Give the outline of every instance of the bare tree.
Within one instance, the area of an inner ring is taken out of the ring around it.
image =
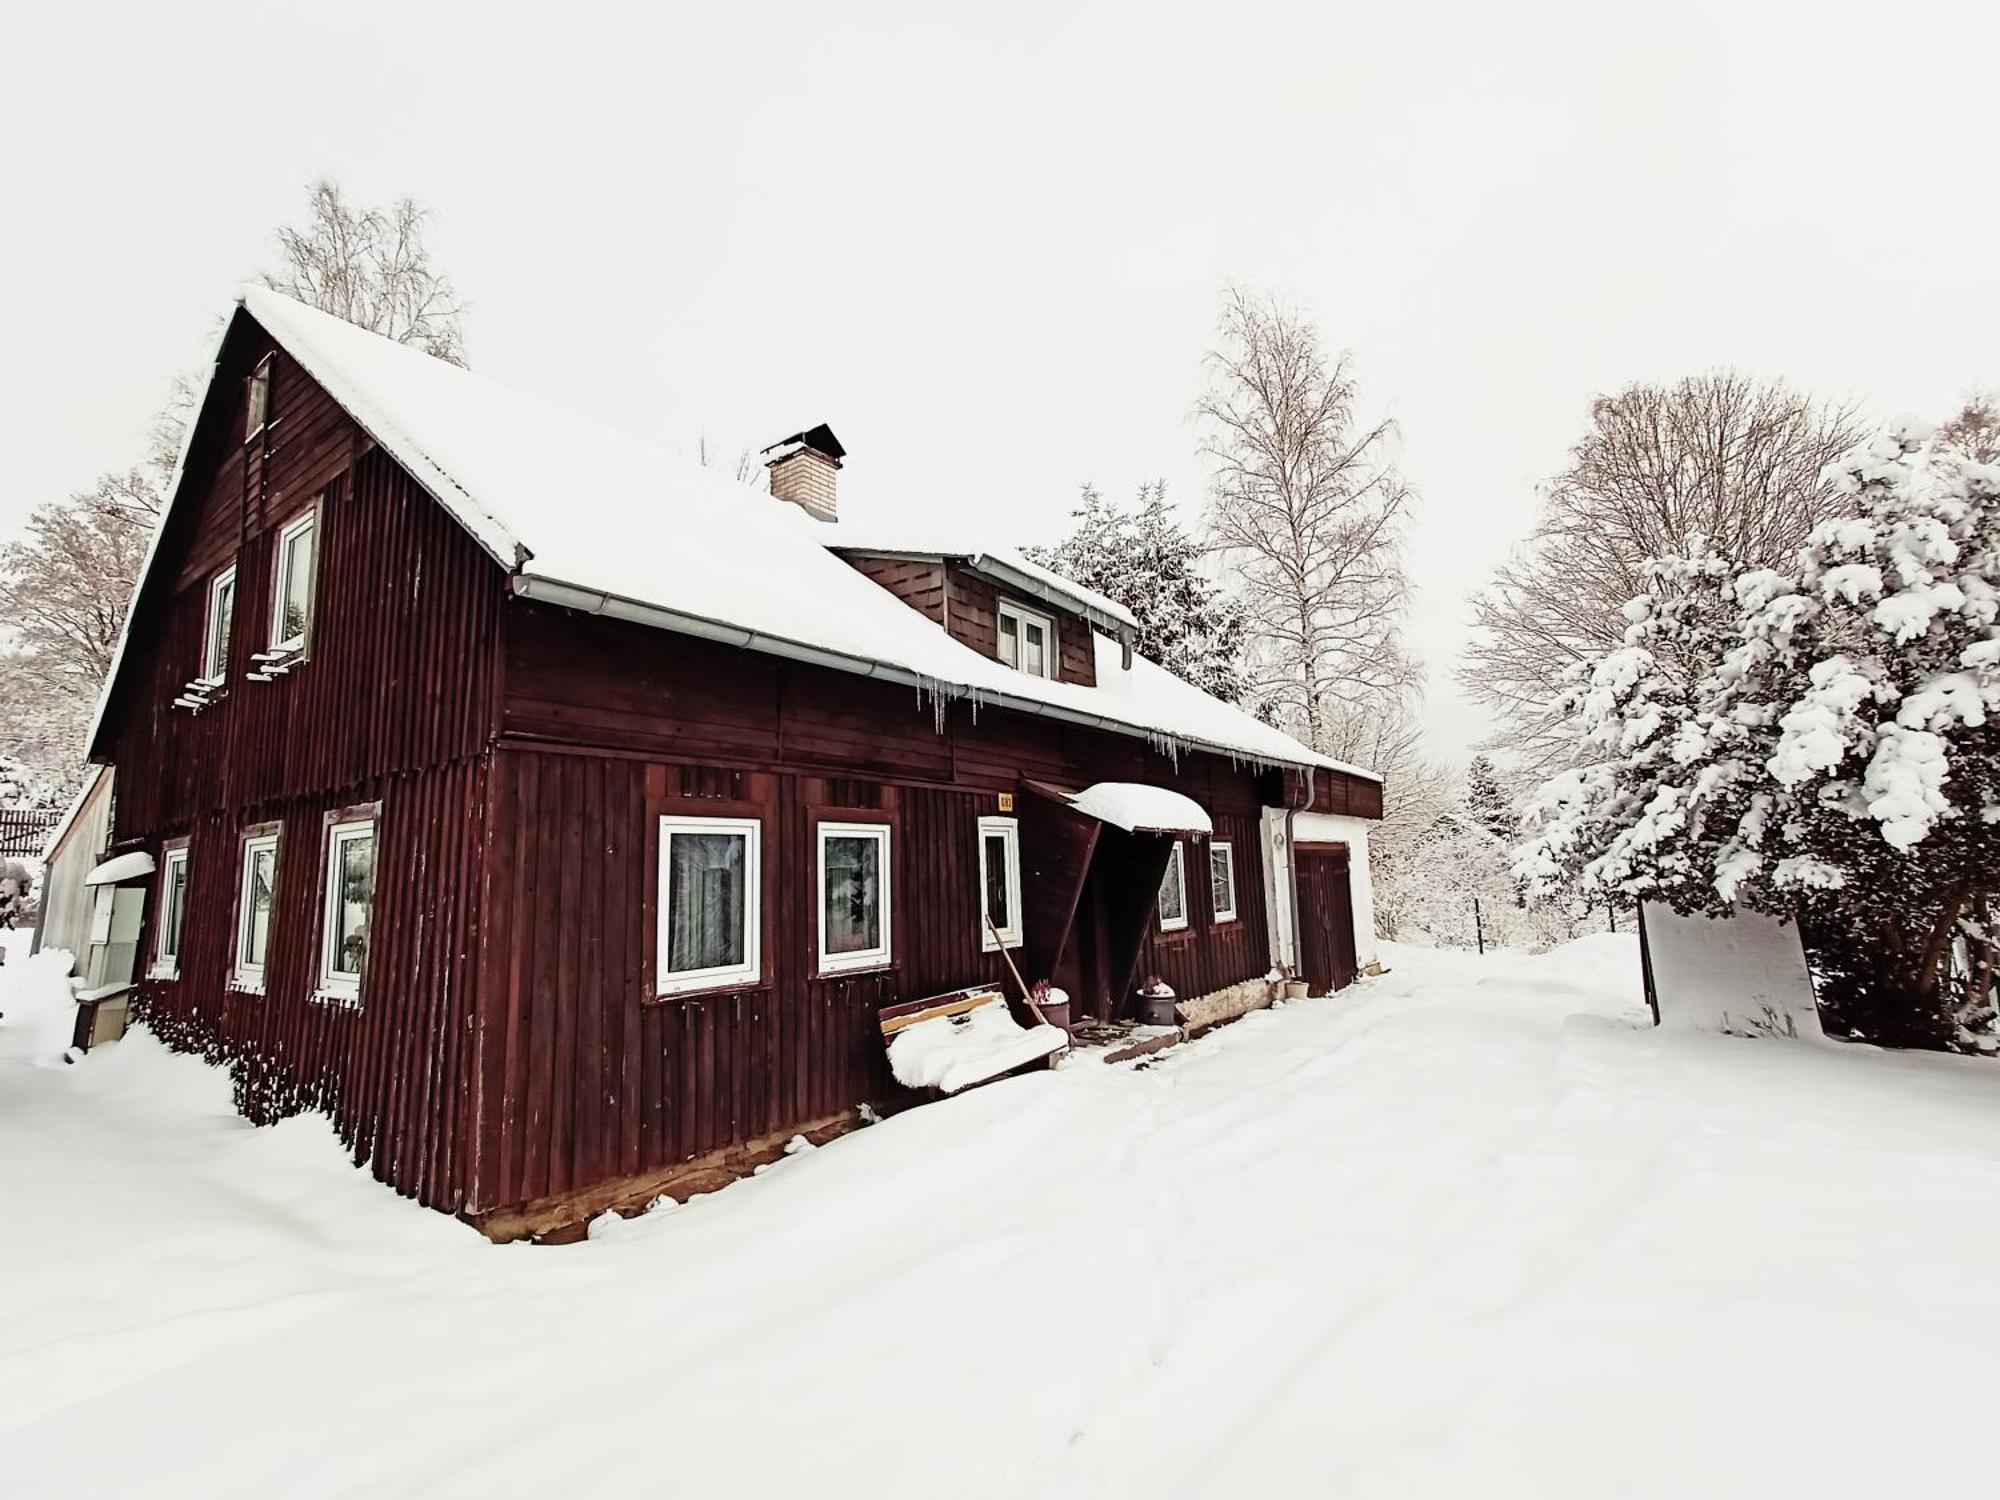
[[[1219,347],[1209,355],[1210,384],[1197,409],[1205,427],[1205,452],[1217,465],[1210,487],[1209,544],[1223,554],[1250,617],[1252,694],[1267,715],[1320,750],[1328,750],[1342,714],[1383,712],[1414,689],[1418,676],[1399,635],[1408,589],[1401,554],[1402,528],[1414,496],[1395,466],[1393,423],[1359,423],[1355,380],[1345,353],[1328,362],[1312,324],[1274,300],[1238,289],[1228,295],[1221,318]]]
[[[1717,372],[1662,386],[1637,384],[1593,402],[1590,429],[1572,450],[1570,465],[1547,486],[1537,529],[1474,598],[1478,630],[1459,675],[1464,689],[1507,721],[1500,741],[1528,767],[1546,768],[1567,753],[1572,741],[1557,731],[1548,714],[1561,673],[1573,663],[1594,659],[1618,643],[1625,627],[1623,603],[1645,591],[1642,563],[1699,535],[1725,554],[1751,564],[1782,565],[1837,504],[1821,472],[1862,436],[1850,410],[1821,404],[1781,384],[1763,384],[1733,372]]]
[[[2000,463],[2000,391],[1977,391],[1967,399],[1961,411],[1940,427],[1937,437],[1941,443],[1956,448],[1980,463]]]
[[[450,280],[433,265],[425,237],[430,213],[411,198],[398,199],[386,209],[351,207],[337,184],[323,178],[311,186],[307,219],[302,226],[281,228],[275,237],[285,260],[280,270],[263,274],[263,284],[352,323],[455,364],[466,364],[461,318],[464,308]]]

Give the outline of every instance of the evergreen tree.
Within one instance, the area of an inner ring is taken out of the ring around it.
[[[1032,559],[1128,608],[1138,620],[1137,651],[1223,701],[1238,702],[1244,691],[1242,655],[1246,627],[1242,607],[1199,571],[1203,548],[1176,520],[1165,497],[1164,481],[1141,485],[1134,507],[1128,511],[1106,500],[1092,485],[1084,484],[1069,535],[1053,548],[1029,550]]]
[[[1513,843],[1518,833],[1518,820],[1511,797],[1501,783],[1491,759],[1483,753],[1474,756],[1468,767],[1464,801],[1468,815],[1479,825],[1504,843]]]

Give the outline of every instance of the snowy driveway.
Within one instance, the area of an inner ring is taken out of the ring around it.
[[[1635,948],[1607,935],[1546,959],[1395,952],[1396,974],[1357,991],[1254,1016],[1145,1070],[1071,1068],[987,1088],[791,1159],[759,1179],[572,1249],[495,1248],[351,1171],[317,1120],[255,1132],[230,1116],[221,1078],[139,1036],[74,1068],[36,1066],[33,1016],[0,1027],[0,1487],[10,1496],[439,1494],[1604,1496],[1991,1493],[1977,1415],[2000,1387],[2000,1309],[1989,1291],[2000,1240],[2000,1067],[1959,1060],[1637,1030]]]

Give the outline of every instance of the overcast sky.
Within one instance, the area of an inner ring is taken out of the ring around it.
[[[1996,6],[1971,4],[1393,4],[1136,6],[580,5],[14,6],[0,124],[0,529],[136,454],[171,373],[206,361],[217,316],[322,173],[368,202],[410,193],[435,209],[437,255],[471,303],[467,342],[480,370],[685,449],[702,430],[730,453],[827,419],[850,449],[842,500],[848,514],[952,513],[1034,540],[1055,535],[1084,479],[1120,496],[1155,475],[1194,513],[1204,481],[1191,414],[1222,288],[1235,279],[1292,297],[1358,362],[1366,406],[1401,422],[1406,470],[1424,496],[1412,534],[1413,638],[1433,667],[1428,717],[1437,751],[1459,759],[1483,725],[1451,682],[1470,591],[1533,519],[1536,483],[1560,467],[1596,390],[1729,364],[1893,413],[1945,415],[1971,386],[2000,384],[2000,119],[1993,110]]]

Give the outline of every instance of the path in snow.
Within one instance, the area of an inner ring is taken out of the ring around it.
[[[1988,1463],[1958,1429],[2000,1384],[2000,1315],[1986,1289],[2000,1232],[2000,1073],[1992,1064],[1642,1030],[1632,940],[1602,936],[1546,958],[1393,951],[1394,975],[1345,994],[1259,1014],[1142,1069],[1069,1068],[976,1091],[790,1159],[757,1180],[561,1251],[499,1246],[399,1201],[348,1166],[316,1119],[255,1131],[233,1118],[221,1076],[138,1035],[76,1067],[50,1066],[12,966],[0,1069],[0,1483],[10,1495],[539,1494],[580,1486],[596,1493],[892,1495],[1674,1495],[1986,1493]]]

